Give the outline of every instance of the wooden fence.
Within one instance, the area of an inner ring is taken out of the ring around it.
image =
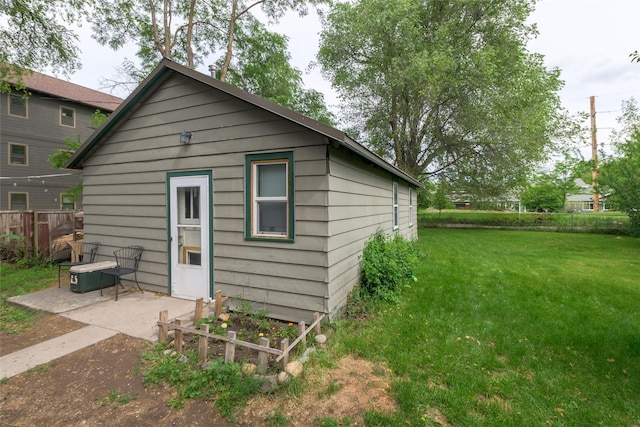
[[[69,235],[71,236],[69,240],[73,240],[75,231],[81,224],[77,217],[78,211],[65,210],[61,211],[39,211],[27,210],[25,211],[0,211],[0,236],[8,235],[21,236],[24,240],[24,244],[27,250],[41,257],[54,257],[60,252],[67,250],[66,244],[56,244],[56,239]]]
[[[209,339],[225,342],[225,363],[234,363],[236,346],[242,346],[256,350],[258,354],[257,374],[266,374],[269,354],[276,355],[276,363],[282,361],[283,366],[287,365],[290,352],[299,344],[306,346],[306,336],[313,330],[316,334],[320,334],[320,323],[325,318],[325,314],[314,313],[314,319],[311,325],[307,327],[304,321],[298,323],[298,336],[291,344],[287,338],[282,339],[280,349],[271,348],[268,338],[262,337],[259,344],[244,341],[237,339],[235,331],[228,331],[226,336],[218,335],[209,333],[209,324],[202,324],[198,330],[195,326],[203,317],[203,298],[196,300],[196,307],[192,323],[182,325],[184,321],[178,318],[168,321],[168,310],[160,311],[158,324],[159,328],[159,342],[167,342],[169,338],[169,331],[175,331],[174,342],[174,350],[178,353],[182,352],[185,334],[198,335],[198,349],[199,357],[203,362],[207,360]],[[221,293],[219,290],[216,294],[215,316],[217,317],[221,314],[222,300]]]

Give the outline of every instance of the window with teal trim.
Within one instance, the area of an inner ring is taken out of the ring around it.
[[[293,240],[293,225],[294,221],[293,214],[293,153],[274,153],[247,155],[246,160],[247,193],[246,208],[246,237],[250,239],[262,239]]]
[[[392,192],[393,204],[392,208],[393,224],[393,230],[397,230],[399,227],[399,214],[398,191],[398,182],[394,181],[392,187]]]
[[[413,189],[411,188],[409,188],[409,227],[412,227],[413,225]]]

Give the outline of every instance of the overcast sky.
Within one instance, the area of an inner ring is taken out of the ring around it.
[[[544,54],[546,66],[560,68],[565,85],[560,94],[564,107],[571,112],[589,112],[589,96],[596,96],[596,114],[598,142],[601,147],[607,147],[610,129],[616,126],[615,118],[619,115],[622,101],[633,97],[640,102],[640,63],[631,63],[629,54],[640,49],[640,0],[540,0],[530,20],[538,25],[539,36],[529,44],[529,51]],[[82,36],[81,44],[83,69],[71,77],[72,82],[95,89],[101,89],[101,81],[105,78],[115,77],[117,68],[125,56],[134,60],[134,50],[117,53],[100,46],[88,37]],[[270,28],[288,36],[293,65],[305,72],[314,59],[318,45],[318,37],[321,27],[316,14],[312,12],[308,17],[300,18],[295,14],[288,15],[280,25]],[[322,79],[318,70],[303,75],[306,86],[323,92],[328,104],[336,109],[338,101],[331,89],[330,84]],[[583,155],[590,156],[590,147],[584,147]],[[200,71],[207,73],[206,64]],[[113,95],[127,96],[120,92]]]

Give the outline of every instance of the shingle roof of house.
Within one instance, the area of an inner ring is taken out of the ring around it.
[[[364,159],[402,179],[414,185],[422,187],[421,183],[411,176],[388,162],[351,138],[346,133],[319,121],[308,117],[224,82],[183,66],[165,58],[138,87],[75,153],[65,167],[81,169],[85,158],[90,156],[119,122],[127,117],[136,104],[142,100],[149,92],[174,73],[179,73],[277,115],[323,135]]]
[[[88,88],[34,71],[32,74],[24,74],[23,81],[27,89],[73,102],[84,104],[101,109],[104,112],[112,112],[124,101],[121,98]]]

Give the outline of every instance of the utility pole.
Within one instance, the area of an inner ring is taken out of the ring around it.
[[[598,174],[597,141],[596,132],[597,132],[596,121],[595,96],[591,96],[590,99],[591,128],[592,136],[592,158],[593,164],[592,177],[593,199],[593,212],[598,214],[600,199],[599,201],[598,184],[597,182]]]

